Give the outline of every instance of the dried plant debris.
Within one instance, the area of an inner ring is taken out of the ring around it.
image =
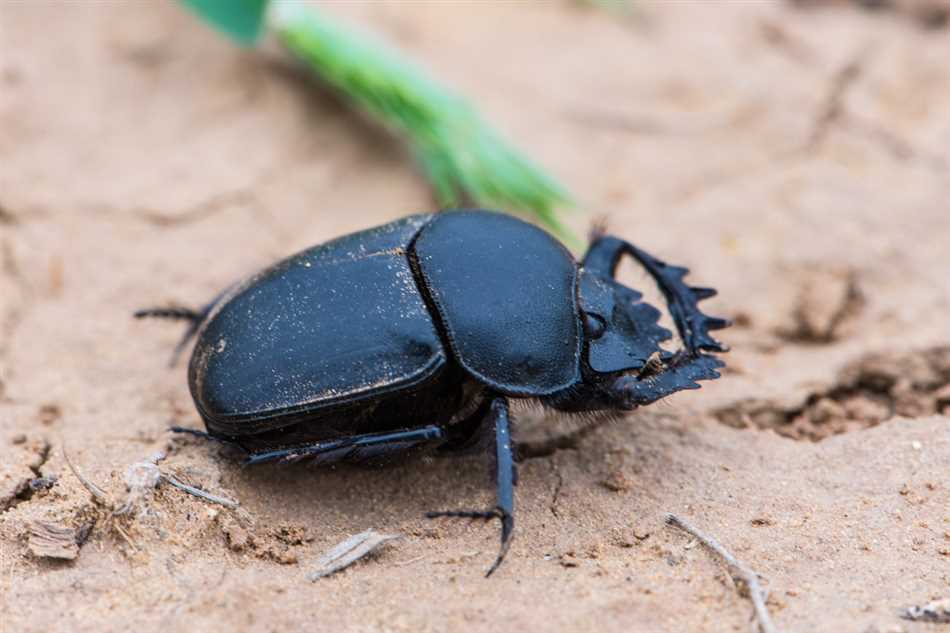
[[[728,565],[735,581],[742,584],[753,604],[755,619],[761,633],[778,633],[778,629],[773,624],[767,607],[768,593],[761,585],[758,574],[739,560],[714,538],[702,532],[688,522],[673,514],[666,514],[666,523],[691,535],[716,554]]]
[[[720,422],[732,427],[770,429],[783,436],[798,440],[818,441],[834,435],[875,426],[895,416],[916,418],[937,414],[950,415],[950,346],[943,346],[897,355],[878,353],[865,356],[847,366],[840,372],[834,385],[827,389],[814,393],[800,406],[784,407],[765,399],[751,399],[738,402],[714,412]]]
[[[149,503],[157,487],[164,481],[176,488],[210,502],[217,503],[235,510],[238,506],[238,502],[205,492],[200,488],[183,482],[177,477],[164,472],[159,468],[158,463],[167,457],[167,453],[163,451],[156,452],[147,459],[130,465],[123,474],[127,491],[125,497],[119,501],[114,500],[108,493],[84,476],[72,462],[64,448],[63,455],[68,467],[90,494],[97,506],[105,511],[105,525],[119,535],[134,551],[140,551],[123,524],[124,518],[126,528],[131,519],[143,517],[149,514]],[[82,535],[82,542],[88,537],[88,532]]]
[[[73,474],[90,494],[95,502],[101,505],[110,506],[111,502],[107,493],[84,476],[72,462],[67,452],[64,447],[63,452],[64,460]]]
[[[381,546],[390,541],[402,538],[400,534],[383,534],[372,529],[368,529],[345,540],[327,552],[317,563],[317,569],[306,576],[309,580],[314,581],[342,570],[358,560],[370,554]]]
[[[164,451],[157,452],[145,460],[134,463],[127,467],[124,476],[127,492],[125,499],[120,504],[114,504],[106,493],[83,476],[70,461],[64,450],[66,461],[73,473],[96,500],[105,505],[112,508],[115,515],[130,515],[135,509],[144,507],[155,489],[164,481],[174,487],[204,500],[234,509],[241,505],[237,501],[207,492],[200,487],[184,482],[176,475],[162,471],[158,464],[168,456]]]
[[[49,558],[67,560],[74,560],[79,554],[78,533],[74,528],[51,522],[37,520],[31,523],[28,544],[28,548],[33,555],[39,558]]]
[[[162,473],[158,466],[158,462],[165,459],[166,455],[163,451],[154,454],[149,458],[143,461],[134,463],[127,467],[124,476],[127,492],[125,500],[114,509],[114,515],[126,515],[137,511],[144,511],[150,498],[162,479]]]
[[[902,618],[913,621],[947,624],[950,623],[950,599],[941,599],[922,605],[908,607],[900,614]]]
[[[228,498],[207,492],[200,488],[181,481],[174,475],[167,473],[162,473],[161,478],[171,485],[183,491],[212,503],[222,505],[230,509],[235,509],[239,507],[239,502]]]

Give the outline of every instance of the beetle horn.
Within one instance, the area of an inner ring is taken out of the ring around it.
[[[699,309],[698,302],[716,294],[715,289],[688,286],[683,280],[690,270],[684,267],[669,265],[628,242],[623,242],[623,249],[638,261],[656,281],[665,298],[677,329],[688,351],[694,355],[702,351],[721,352],[729,351],[727,346],[712,337],[709,332],[731,326],[731,322],[727,319],[707,315]]]

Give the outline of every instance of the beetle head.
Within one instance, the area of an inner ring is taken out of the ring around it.
[[[587,364],[596,374],[608,374],[649,369],[650,364],[669,359],[673,354],[661,348],[660,343],[672,337],[672,333],[658,324],[660,310],[642,301],[642,294],[615,281],[581,269],[579,295],[587,347]]]

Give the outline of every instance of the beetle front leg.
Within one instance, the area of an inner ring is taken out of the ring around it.
[[[475,511],[467,510],[428,512],[426,518],[451,517],[489,520],[496,518],[501,521],[501,547],[498,556],[486,574],[487,578],[499,567],[508,551],[511,543],[514,527],[514,488],[516,475],[514,459],[513,442],[511,437],[508,400],[503,397],[496,397],[491,404],[489,414],[494,429],[495,441],[496,475],[496,507],[486,511]]]
[[[441,442],[446,438],[442,427],[435,425],[397,431],[357,435],[335,440],[327,440],[307,445],[250,453],[244,462],[247,466],[270,462],[282,462],[289,463],[306,460],[316,463],[327,464],[342,461],[359,461],[384,455],[398,453],[427,444]]]

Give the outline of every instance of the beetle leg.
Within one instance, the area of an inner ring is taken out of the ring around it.
[[[250,454],[250,451],[238,441],[232,438],[215,435],[196,429],[178,426],[172,426],[167,429],[172,433],[180,435],[188,435],[199,438],[206,441],[213,442],[226,446],[230,449],[239,451],[244,455]]]
[[[495,439],[496,474],[496,507],[486,511],[474,511],[466,510],[430,512],[425,515],[429,519],[441,517],[481,519],[489,520],[496,518],[500,520],[502,526],[500,551],[495,561],[486,574],[486,577],[490,576],[502,563],[510,547],[514,528],[514,488],[516,476],[514,459],[513,442],[511,438],[508,400],[503,397],[497,397],[491,401],[490,414],[494,429]]]
[[[447,427],[447,440],[438,450],[443,453],[457,453],[469,455],[483,452],[487,449],[493,438],[489,438],[484,423],[490,412],[492,401],[492,397],[483,398],[473,412]],[[492,434],[495,429],[491,429]]]
[[[323,463],[352,459],[375,457],[385,453],[399,452],[432,441],[440,441],[444,439],[444,430],[435,424],[419,428],[393,432],[360,435],[334,440],[324,441],[310,445],[299,446],[283,449],[253,453],[246,458],[245,464],[250,465],[268,462],[295,462],[314,457]]]
[[[188,327],[174,349],[168,367],[174,367],[185,347],[197,333],[199,328],[214,307],[231,287],[218,294],[214,299],[199,310],[182,307],[161,307],[141,309],[132,314],[136,319],[149,318],[160,318],[176,320],[184,320],[189,322]]]
[[[172,320],[183,320],[192,321],[200,319],[201,313],[192,309],[183,307],[157,307],[153,308],[140,309],[134,312],[133,316],[138,319],[145,318],[162,318]]]
[[[185,435],[189,435],[209,441],[213,441],[230,445],[239,446],[236,442],[228,439],[213,435],[207,432],[196,429],[178,426],[171,426],[168,430],[173,433]]]
[[[703,351],[723,352],[728,350],[725,346],[710,336],[709,331],[730,326],[729,320],[707,316],[698,307],[698,301],[715,295],[715,290],[708,288],[690,287],[682,280],[688,272],[686,268],[669,265],[630,243],[612,236],[604,236],[596,240],[590,247],[582,262],[585,269],[600,275],[613,278],[622,255],[628,254],[637,260],[656,282],[665,298],[677,329],[689,353],[695,356]]]

